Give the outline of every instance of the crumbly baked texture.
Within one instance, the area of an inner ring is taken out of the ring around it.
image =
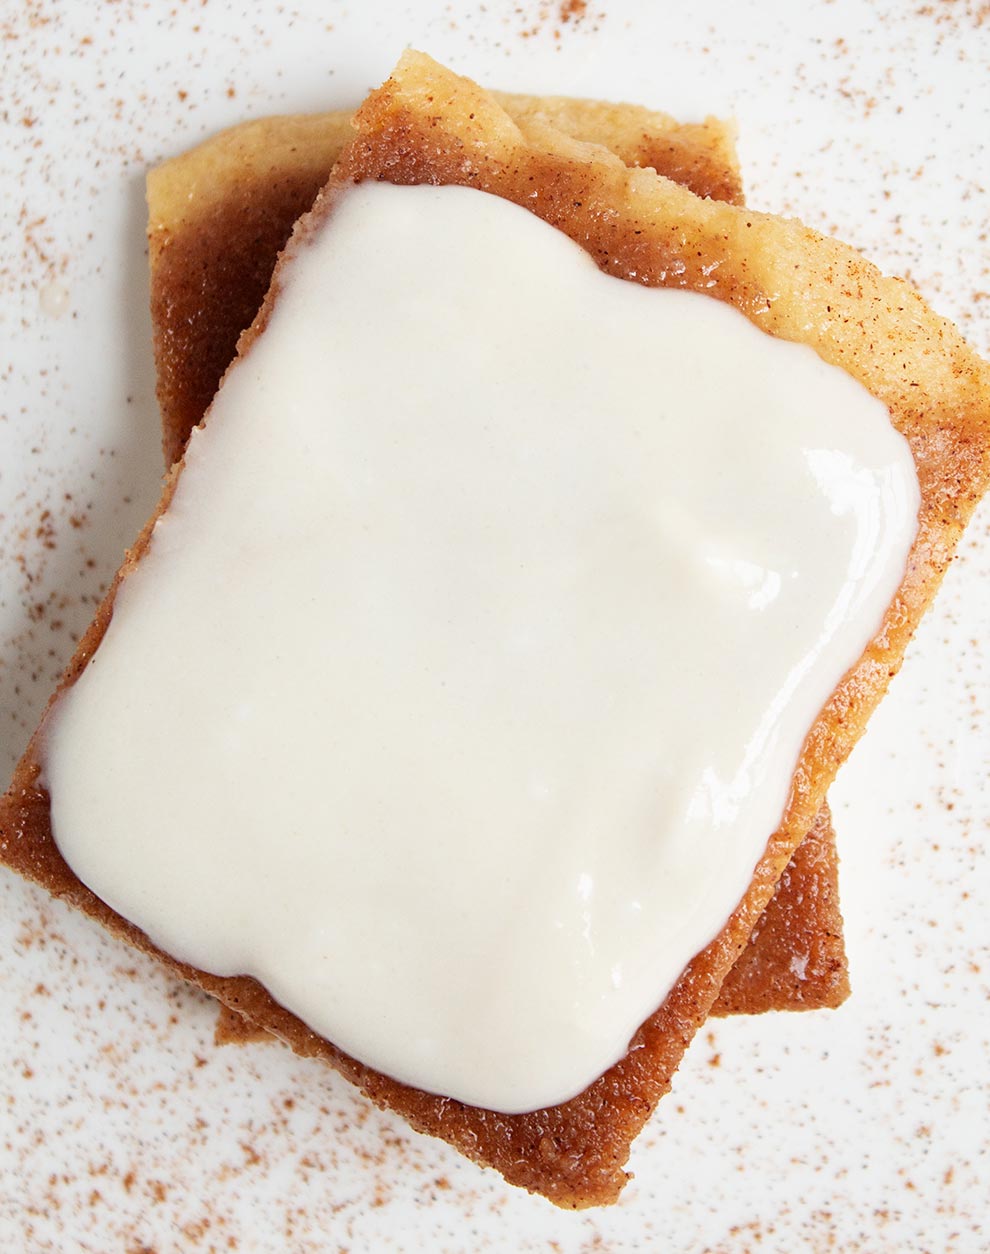
[[[819,809],[813,826],[797,848],[776,885],[771,900],[754,927],[741,954],[726,975],[710,1012],[714,1016],[757,1013],[761,1011],[835,1008],[849,996],[850,988],[838,892],[838,860],[828,804]]]
[[[275,117],[243,124],[221,133],[150,172],[148,184],[151,303],[165,454],[168,466],[180,456],[193,426],[200,422],[234,353],[238,336],[258,312],[277,260],[297,219],[312,203],[353,131],[350,111],[314,116]],[[727,979],[712,1013],[760,1013],[768,1010],[836,1007],[848,996],[849,986],[837,884],[837,857],[831,824],[826,815],[798,850],[757,930]],[[546,120],[576,139],[602,143],[629,165],[650,166],[705,195],[742,203],[734,145],[728,129],[715,119],[689,126],[634,106],[568,99],[512,96],[497,98],[518,121]],[[226,1019],[217,1029],[221,1041],[244,1041],[251,1031]]]
[[[357,114],[358,132],[310,214],[300,221],[283,257],[288,259],[334,210],[335,200],[353,180],[469,185],[525,205],[584,246],[606,272],[651,285],[667,284],[702,291],[731,304],[770,334],[806,343],[857,379],[885,404],[913,452],[921,490],[918,532],[899,588],[861,659],[850,668],[810,729],[796,767],[784,813],[747,890],[722,932],[691,961],[664,1003],[636,1032],[627,1055],[577,1097],[558,1106],[515,1116],[483,1110],[411,1089],[358,1063],[309,1030],[251,979],[215,977],[174,961],[84,887],[67,866],[52,841],[48,798],[40,779],[40,732],[35,735],[0,806],[0,854],[8,865],[71,900],[108,927],[281,1037],[301,1054],[321,1057],[355,1082],[376,1103],[402,1114],[414,1127],[442,1138],[513,1182],[570,1208],[613,1202],[627,1179],[624,1169],[632,1140],[666,1090],[687,1044],[712,1007],[726,973],[744,946],[798,844],[810,829],[830,783],[901,662],[906,642],[937,587],[963,527],[990,479],[990,367],[903,282],[884,277],[853,250],[795,223],[699,197],[650,171],[630,170],[610,152],[573,140],[538,121],[518,126],[492,96],[412,52]],[[182,463],[170,471],[159,507],[132,548],[61,682],[70,685],[95,651],[109,620],[117,587],[146,551],[156,516],[168,506]],[[238,346],[243,356],[263,331],[281,286],[278,266],[264,304]]]
[[[256,1024],[244,1015],[221,1003],[219,1007],[214,1030],[214,1044],[218,1046],[247,1044],[274,1040],[270,1032]]]

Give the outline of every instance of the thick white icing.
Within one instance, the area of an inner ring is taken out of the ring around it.
[[[821,705],[871,637],[902,575],[919,501],[914,463],[881,404],[807,348],[772,340],[717,300],[603,277],[580,248],[524,210],[474,190],[363,185],[348,191],[290,264],[269,326],[225,380],[147,555],[121,588],[104,643],[50,718],[45,765],[57,844],[80,878],[169,952],[212,973],[252,973],[309,1025],[361,1060],[415,1086],[507,1112],[552,1105],[578,1093],[618,1058],[693,955],[722,929],[780,817],[803,739]]]

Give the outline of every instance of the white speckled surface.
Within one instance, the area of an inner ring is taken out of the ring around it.
[[[990,896],[990,509],[984,506],[886,702],[833,792],[854,996],[841,1011],[722,1022],[700,1036],[632,1158],[637,1177],[613,1211],[569,1216],[518,1192],[364,1104],[338,1077],[275,1046],[212,1047],[213,1006],[7,872],[0,875],[0,1066],[6,1115],[0,1140],[0,1248],[18,1251],[314,1250],[975,1251],[990,1249],[990,932],[984,903]],[[157,496],[160,459],[148,336],[142,181],[146,166],[247,115],[347,105],[382,78],[407,42],[501,88],[632,98],[685,116],[734,112],[750,201],[844,236],[889,270],[909,274],[938,310],[957,320],[979,350],[990,352],[990,7],[982,0],[888,3],[847,0],[792,6],[705,0],[690,6],[589,0],[584,16],[561,22],[559,4],[134,3],[6,5],[0,20],[0,186],[6,227],[0,240],[0,771],[5,781],[95,600]]]

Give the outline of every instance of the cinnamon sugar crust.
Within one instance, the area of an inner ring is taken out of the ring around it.
[[[165,455],[168,466],[180,456],[193,427],[201,421],[242,331],[253,319],[269,286],[277,258],[299,216],[310,207],[353,131],[351,111],[319,115],[276,117],[245,123],[223,132],[152,171],[148,178],[149,236],[153,327]],[[834,834],[826,814],[814,830],[813,847],[798,849],[758,930],[759,943],[746,946],[711,1013],[761,1013],[768,1010],[836,1007],[847,997],[849,987],[838,893]],[[495,96],[519,123],[549,122],[573,138],[602,144],[629,165],[650,166],[703,195],[742,203],[739,174],[729,128],[715,119],[693,126],[634,106],[558,98]],[[247,1029],[232,1023],[219,1029],[221,1039],[244,1040]]]
[[[754,927],[741,954],[726,975],[710,1013],[715,1016],[754,1013],[757,1007],[779,1010],[835,1008],[849,996],[850,988],[838,892],[838,860],[828,804],[817,813],[813,826],[798,847],[776,885],[773,896]]]
[[[788,862],[824,801],[824,793],[902,660],[908,638],[935,590],[963,527],[990,479],[990,369],[906,284],[884,277],[856,253],[795,223],[701,198],[650,171],[632,170],[602,149],[577,142],[539,122],[519,127],[489,95],[419,54],[406,54],[393,76],[358,113],[358,133],[311,212],[298,226],[284,256],[291,257],[328,216],[348,183],[367,179],[476,186],[526,206],[584,246],[606,272],[647,284],[684,286],[727,301],[771,334],[808,344],[864,384],[887,408],[912,449],[922,494],[918,531],[901,585],[861,660],[851,667],[808,732],[782,818],[743,898],[718,937],[691,961],[666,1000],[636,1033],[626,1056],[577,1097],[554,1108],[507,1116],[410,1089],[363,1066],[311,1032],[251,979],[213,977],[160,954],[137,928],[112,912],[80,883],[60,857],[51,836],[48,799],[39,779],[40,739],[36,734],[0,807],[0,852],[6,863],[72,901],[122,936],[284,1039],[301,1054],[322,1057],[363,1089],[373,1101],[401,1113],[414,1127],[444,1138],[468,1156],[499,1170],[510,1181],[572,1208],[613,1202],[624,1184],[629,1145],[669,1085],[684,1050],[715,1001],[725,975],[746,943]],[[130,552],[62,682],[70,685],[100,642],[120,579],[139,561],[149,542],[153,517]],[[238,349],[244,355],[264,329],[280,287],[277,267],[269,294]],[[182,463],[171,471],[156,515],[168,506]]]

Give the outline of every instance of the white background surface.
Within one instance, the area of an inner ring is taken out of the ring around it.
[[[990,953],[988,949],[990,510],[983,508],[886,702],[833,792],[854,997],[840,1011],[722,1022],[701,1034],[631,1159],[636,1178],[613,1210],[563,1215],[369,1108],[341,1079],[274,1046],[214,1049],[212,1005],[7,872],[0,875],[0,1069],[5,1116],[0,1144],[0,1249],[21,1250],[892,1250],[974,1251],[990,1249]],[[473,4],[27,4],[7,0],[0,12],[0,205],[0,773],[5,780],[101,590],[158,494],[160,458],[150,355],[142,181],[147,166],[248,115],[349,105],[382,78],[410,42],[493,87],[630,99],[683,115],[735,114],[750,204],[796,215],[857,245],[887,270],[910,275],[937,309],[958,321],[980,352],[990,347],[990,10],[979,0],[783,4],[590,2],[582,20],[561,23],[556,4]]]

